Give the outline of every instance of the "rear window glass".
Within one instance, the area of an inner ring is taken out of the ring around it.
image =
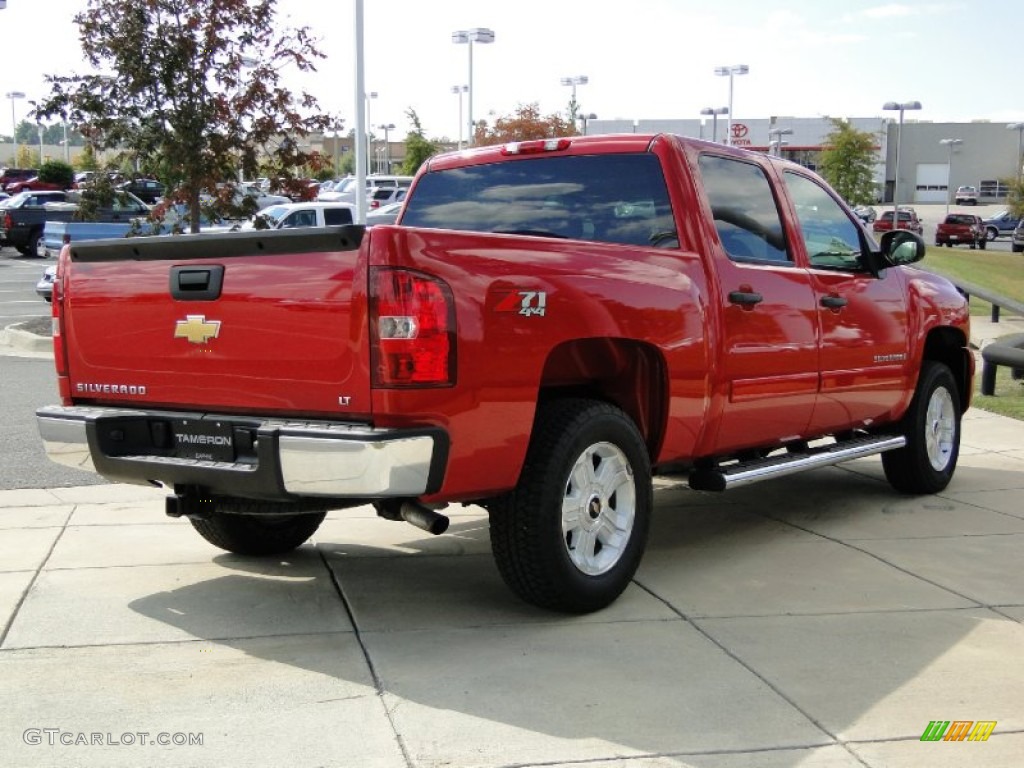
[[[974,218],[968,215],[963,215],[951,214],[946,219],[945,223],[953,225],[971,225],[975,223]]]
[[[430,172],[421,177],[404,213],[402,223],[406,226],[568,238],[624,244],[678,247],[676,229],[669,202],[667,188],[658,159],[649,153],[542,157]]]

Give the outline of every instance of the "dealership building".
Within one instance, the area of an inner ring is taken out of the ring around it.
[[[902,126],[898,190],[901,203],[945,203],[960,185],[977,186],[981,203],[1002,203],[1007,199],[1006,179],[1017,177],[1021,170],[1021,142],[1024,125],[1014,124],[1015,130],[1008,130],[1008,123],[980,121],[964,123],[930,122],[905,119]],[[735,118],[730,128],[734,145],[757,151],[777,151],[781,156],[813,169],[833,127],[830,118],[771,117],[751,119]],[[587,133],[649,133],[664,132],[724,142],[729,126],[726,115],[715,118],[683,120],[613,120],[589,119],[586,124]],[[896,156],[898,121],[888,117],[860,118],[845,118],[857,130],[876,136],[876,178],[882,202],[891,202],[896,173]]]

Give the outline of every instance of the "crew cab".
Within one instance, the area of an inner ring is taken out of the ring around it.
[[[74,244],[60,257],[53,292],[55,365],[61,403],[36,412],[48,456],[115,481],[166,486],[168,515],[187,518],[200,535],[223,549],[250,556],[281,554],[305,543],[331,509],[371,503],[381,517],[442,533],[449,504],[480,504],[489,512],[492,551],[503,579],[523,600],[554,610],[586,613],[609,605],[631,581],[651,529],[654,473],[686,475],[694,491],[717,492],[879,453],[885,477],[901,493],[935,493],[948,487],[957,465],[962,412],[970,405],[974,368],[966,300],[946,279],[912,267],[926,252],[920,236],[902,229],[873,240],[839,196],[812,171],[779,158],[674,135],[629,134],[526,141],[437,155],[419,170],[397,224],[277,230]]]
[[[897,228],[898,229],[912,231],[919,235],[923,235],[923,226],[915,210],[910,208],[900,207]],[[893,225],[894,211],[886,211],[873,222],[872,227],[872,231],[878,233],[890,231],[893,229]]]
[[[24,255],[46,257],[47,253],[43,237],[47,221],[69,222],[78,216],[80,196],[88,192],[71,191],[67,192],[25,192],[26,199],[17,205],[8,205],[0,216],[0,223],[6,243],[18,249]],[[97,222],[129,222],[135,218],[150,213],[147,205],[130,193],[118,191],[113,196],[109,203],[98,208],[95,213]],[[56,201],[58,196],[62,198],[61,202]],[[53,195],[52,199],[43,195]]]
[[[946,216],[944,220],[936,226],[935,245],[951,247],[954,245],[963,244],[969,245],[972,250],[978,248],[985,250],[987,241],[985,227],[981,216],[953,213]]]

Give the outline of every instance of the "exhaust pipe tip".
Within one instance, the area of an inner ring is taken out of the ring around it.
[[[448,517],[417,503],[407,501],[402,504],[399,510],[400,517],[405,521],[417,527],[434,535],[440,535],[447,531],[451,521]]]
[[[373,503],[379,516],[390,520],[407,522],[433,535],[440,535],[448,529],[450,522],[449,518],[416,501],[407,499],[389,499]]]

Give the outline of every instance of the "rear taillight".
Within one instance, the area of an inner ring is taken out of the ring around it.
[[[54,357],[59,393],[65,405],[71,405],[71,397],[68,370],[67,352],[64,336],[64,276],[68,267],[66,249],[62,249],[57,265],[54,281],[51,288],[52,333]]]
[[[400,269],[377,267],[370,269],[370,317],[372,381],[374,387],[385,388],[451,386],[455,381],[455,310],[451,290],[443,281],[421,273]]]
[[[5,213],[3,221],[3,227],[5,230],[9,230],[13,228],[13,224],[12,219],[10,213]]]

